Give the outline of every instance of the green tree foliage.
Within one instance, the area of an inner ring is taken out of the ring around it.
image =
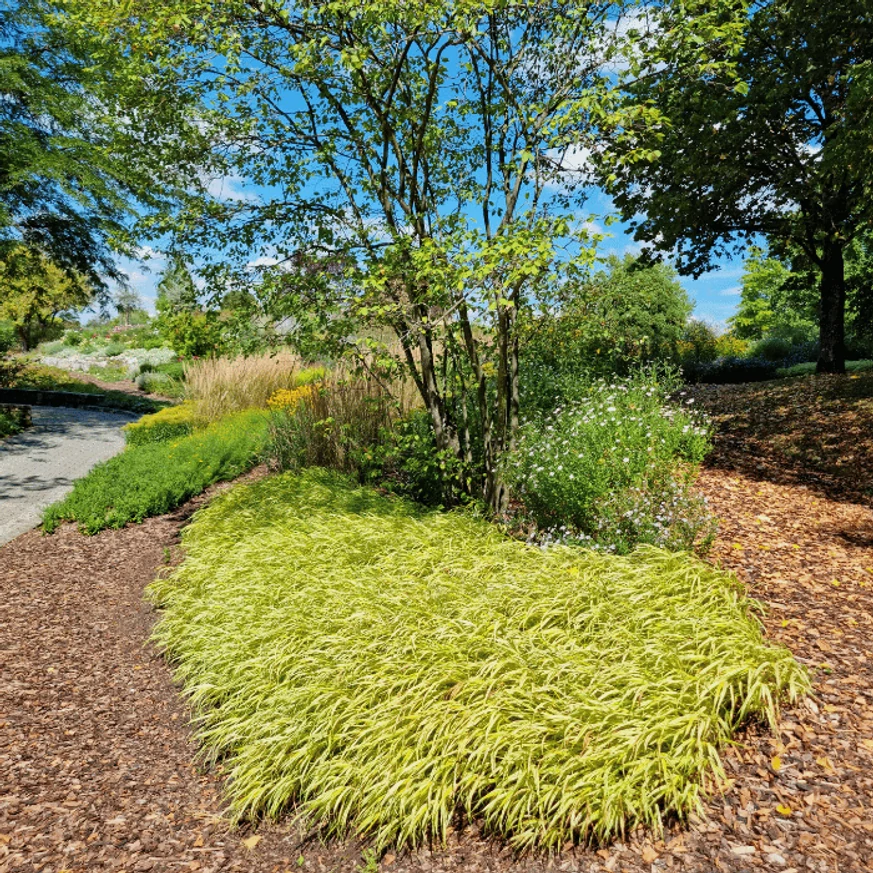
[[[742,283],[741,299],[736,314],[728,320],[734,333],[742,339],[759,340],[775,331],[809,332],[817,319],[815,286],[805,289],[812,293],[799,296],[791,293],[796,276],[788,265],[778,258],[770,257],[767,251],[753,246],[746,260]]]
[[[768,250],[753,246],[746,260],[741,299],[737,313],[729,320],[736,335],[748,340],[758,340],[770,335],[796,342],[814,335],[820,302],[817,270],[798,246],[783,246]],[[857,354],[869,347],[873,334],[873,236],[864,232],[848,245],[845,252],[846,314],[846,331],[847,347]]]
[[[68,26],[61,0],[0,0],[0,260],[21,244],[44,253],[53,264],[71,277],[84,276],[108,303],[106,278],[121,278],[113,255],[118,252],[134,255],[137,236],[156,225],[158,215],[172,215],[184,204],[191,205],[205,192],[210,133],[204,118],[193,111],[183,89],[167,93],[172,76],[141,79],[139,101],[120,105],[122,81],[130,72],[116,51],[96,55],[85,30]]]
[[[206,219],[183,214],[174,229],[204,255],[221,247],[248,263],[258,245],[281,272],[295,257],[336,259],[353,264],[336,305],[336,317],[351,316],[369,332],[390,329],[395,342],[381,351],[394,357],[415,383],[430,417],[438,446],[469,462],[476,440],[484,447],[481,473],[470,483],[496,508],[505,500],[496,457],[513,443],[518,424],[518,316],[531,301],[558,288],[568,272],[591,260],[591,248],[584,239],[569,246],[572,187],[556,185],[567,177],[564,158],[613,83],[603,65],[615,54],[609,35],[616,32],[616,2],[570,4],[549,0],[518,4],[495,0],[476,4],[343,0],[333,3],[158,0],[145,6],[104,0],[66,0],[74,26],[104,40],[106,53],[127,58],[127,97],[139,95],[140,82],[176,76],[186,82],[186,92],[212,107],[213,155],[229,175],[258,182],[273,194],[213,202]],[[304,270],[282,276],[284,294],[306,296],[314,286]]]
[[[131,316],[133,312],[142,308],[142,299],[138,293],[133,289],[123,285],[113,296],[113,303],[117,311],[123,318],[126,325],[131,324]]]
[[[819,291],[820,371],[844,371],[845,253],[852,240],[873,224],[873,8],[867,0],[821,3],[816,0],[665,0],[645,6],[652,28],[632,58],[628,89],[632,107],[623,126],[616,130],[607,181],[622,212],[642,238],[658,251],[677,253],[681,270],[698,275],[717,257],[761,233],[773,243],[798,247],[816,272]]]
[[[166,268],[163,272],[157,286],[156,307],[159,313],[192,310],[199,308],[198,292],[189,268],[181,254],[175,253],[170,258]]]
[[[5,257],[0,263],[0,320],[7,320],[12,323],[21,346],[25,352],[39,342],[62,314],[84,308],[94,299],[95,291],[87,277],[62,269],[36,250],[21,245],[5,252]]]
[[[693,307],[673,270],[666,264],[649,265],[628,254],[623,260],[613,255],[607,260],[605,269],[564,289],[561,307],[556,315],[542,315],[528,322],[522,354],[535,356],[538,361],[553,370],[569,369],[600,375],[625,372],[635,365],[656,360],[673,360]]]
[[[218,355],[225,349],[218,311],[201,307],[198,291],[186,262],[180,255],[174,254],[170,259],[166,269],[159,280],[156,304],[158,315],[156,322],[160,334],[181,357],[201,357]]]

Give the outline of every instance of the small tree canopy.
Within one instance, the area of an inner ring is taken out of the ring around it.
[[[26,351],[40,341],[46,331],[60,315],[82,309],[94,300],[95,290],[86,277],[58,267],[39,251],[20,245],[6,252],[6,256],[0,263],[0,318],[13,322],[22,348]]]

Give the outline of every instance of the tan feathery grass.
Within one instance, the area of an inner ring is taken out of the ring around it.
[[[297,375],[304,365],[297,356],[287,353],[282,354],[231,358],[206,358],[191,362],[185,369],[186,397],[193,402],[197,418],[207,422],[216,421],[226,414],[250,408],[265,408],[270,397],[279,390],[295,387]]]
[[[686,815],[697,808],[706,774],[720,773],[719,750],[749,718],[775,719],[779,699],[795,699],[809,687],[806,675],[787,650],[767,644],[735,579],[692,557],[646,547],[625,558],[558,546],[546,552],[507,538],[486,522],[461,514],[424,513],[404,501],[387,499],[327,471],[313,470],[236,488],[199,513],[183,536],[188,558],[171,576],[153,583],[150,596],[165,609],[156,632],[194,706],[206,755],[225,762],[231,806],[237,816],[277,816],[294,806],[334,834],[353,832],[372,838],[376,847],[416,845],[429,838],[441,839],[458,819],[474,820],[518,849],[558,849],[568,840],[605,840],[641,823],[658,828],[665,814]]]

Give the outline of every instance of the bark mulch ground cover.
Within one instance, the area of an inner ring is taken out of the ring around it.
[[[164,564],[175,559],[178,531],[202,498],[174,514],[87,539],[67,525],[49,539],[31,531],[0,550],[0,871],[248,871],[263,873],[377,870],[377,864],[356,841],[324,845],[295,822],[234,830],[222,814],[220,774],[198,768],[185,705],[173,687],[167,665],[146,642],[155,614],[142,600],[142,588]],[[451,836],[448,846],[378,859],[378,868],[389,873],[412,871],[694,871],[817,871],[835,873],[873,870],[873,515],[850,487],[845,493],[789,470],[767,481],[769,443],[750,429],[747,442],[757,454],[744,454],[735,434],[745,428],[744,387],[718,391],[728,445],[719,438],[712,468],[705,470],[700,485],[723,522],[711,558],[735,571],[768,608],[764,619],[769,636],[788,645],[815,676],[815,697],[784,713],[778,737],[753,726],[725,756],[729,780],[710,796],[704,814],[660,837],[638,832],[606,847],[567,848],[554,859],[517,858],[469,830]],[[852,439],[825,445],[822,465],[839,468],[837,453],[852,448]],[[856,482],[872,481],[873,459],[867,454],[853,462]],[[822,441],[821,426],[810,408],[808,439]],[[853,425],[834,412],[828,423],[844,431]]]

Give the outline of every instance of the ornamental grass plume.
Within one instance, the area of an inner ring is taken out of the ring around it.
[[[256,356],[231,358],[203,358],[187,364],[185,370],[186,396],[194,405],[197,418],[207,422],[217,421],[227,414],[250,408],[265,408],[269,398],[282,389],[290,389],[296,386],[296,377],[301,368],[301,361],[297,356],[285,353],[276,355],[265,354]]]
[[[786,649],[765,642],[754,608],[734,578],[686,554],[672,554],[647,546],[624,558],[565,546],[544,550],[505,537],[493,526],[468,514],[430,512],[353,485],[339,473],[311,469],[242,486],[216,498],[182,534],[187,560],[171,574],[153,583],[149,595],[164,610],[155,632],[195,710],[197,729],[206,759],[223,762],[232,812],[238,817],[277,816],[295,808],[332,834],[368,836],[377,849],[445,839],[449,826],[472,820],[518,849],[556,850],[568,841],[607,840],[641,823],[658,829],[666,815],[685,816],[697,808],[706,776],[722,772],[718,752],[750,718],[775,721],[780,699],[794,700],[808,688],[807,676]]]

